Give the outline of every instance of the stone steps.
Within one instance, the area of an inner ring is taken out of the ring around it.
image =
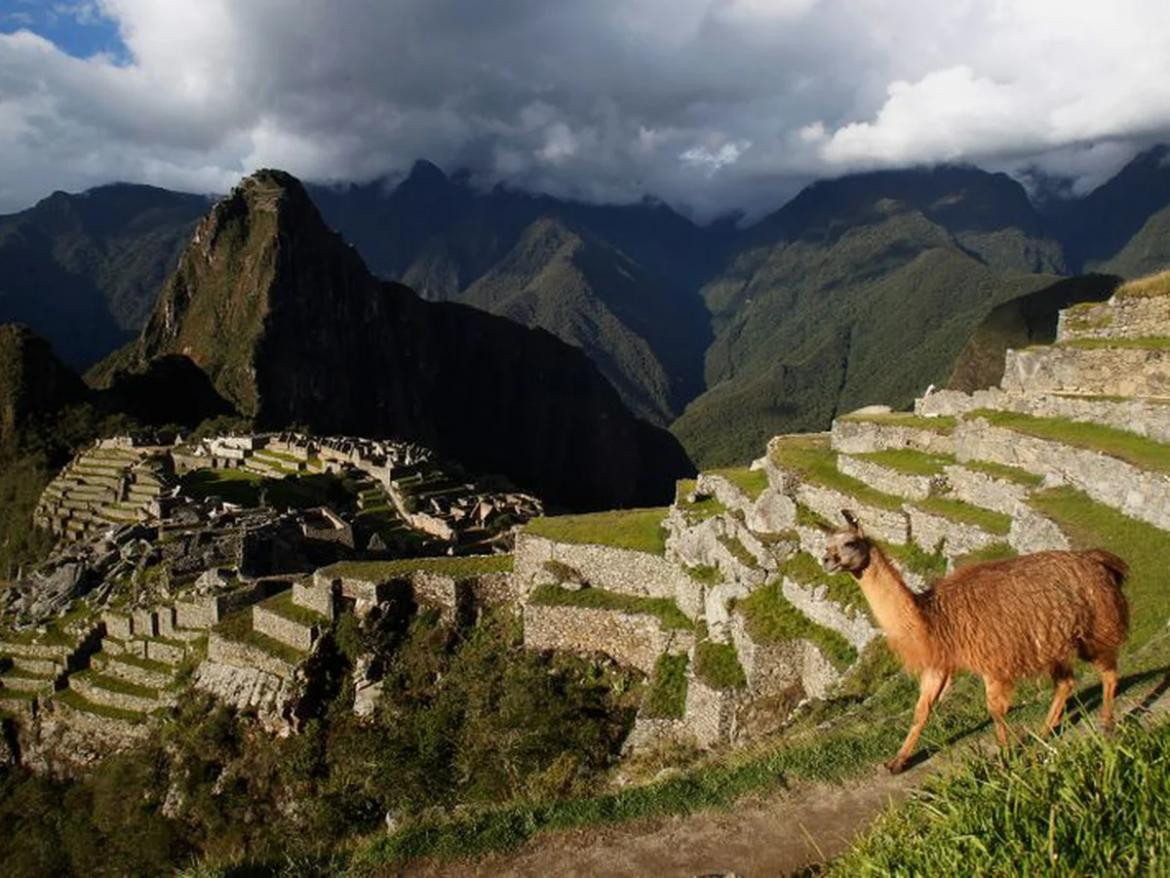
[[[907,504],[906,509],[914,542],[929,553],[942,545],[945,556],[952,558],[986,548],[998,542],[1006,542],[1010,533],[1010,519],[1003,522],[1003,526],[998,528],[990,526],[980,519],[998,515],[954,499],[938,497]]]
[[[1165,347],[1114,346],[1106,347],[1083,347],[1076,343],[1008,351],[1005,360],[1005,369],[1001,388],[1010,393],[1069,393],[1104,396],[1137,397],[1170,397],[1170,340]]]
[[[30,672],[13,669],[0,676],[0,686],[7,689],[35,693],[51,693],[55,687],[56,675],[35,674]]]
[[[1110,445],[1155,451],[1162,447],[1156,443],[1142,446],[1147,440],[1126,439],[1125,434],[1100,427],[1067,432],[1068,441],[1028,434],[1030,430],[1060,428],[1060,423],[1038,422],[1025,416],[1015,416],[1009,420],[967,416],[956,431],[959,460],[981,460],[1016,467],[1043,477],[1050,484],[1066,483],[1082,491],[1095,500],[1162,529],[1170,530],[1170,473],[1146,468],[1110,452]]]
[[[910,413],[890,413],[870,415],[847,415],[834,419],[831,432],[831,447],[837,452],[855,454],[892,450],[907,449],[935,455],[953,455],[955,450],[953,436],[954,420],[950,418],[923,418]]]
[[[311,651],[328,620],[316,611],[294,603],[291,592],[284,592],[252,607],[252,626],[254,631],[306,653]]]
[[[64,662],[53,659],[28,656],[11,656],[10,660],[14,669],[28,674],[55,677],[59,675],[64,669]]]
[[[921,500],[929,496],[945,492],[947,485],[944,469],[953,458],[941,457],[907,449],[892,451],[880,451],[854,455],[838,454],[837,468],[843,474],[858,480],[876,491],[910,500]]]
[[[98,653],[91,660],[91,667],[106,676],[119,678],[133,684],[157,690],[166,688],[173,682],[175,670],[172,666],[124,655],[105,655]]]
[[[127,682],[119,678],[106,677],[90,671],[83,671],[72,674],[68,679],[68,688],[86,700],[94,704],[125,710],[146,714],[164,705],[164,700],[157,690]]]
[[[1162,334],[1170,327],[1170,296],[1128,295],[1124,286],[1109,301],[1096,303],[1082,303],[1060,311],[1056,340],[1063,341],[1094,339],[1130,339]]]
[[[27,643],[7,640],[0,640],[0,655],[8,656],[14,659],[19,656],[34,658],[45,658],[56,659],[64,662],[72,652],[73,648],[66,644]]]

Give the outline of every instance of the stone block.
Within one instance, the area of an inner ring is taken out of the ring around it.
[[[838,418],[833,421],[831,432],[831,446],[836,451],[847,454],[856,454],[886,450],[911,449],[933,454],[953,454],[954,442],[950,432],[941,428],[937,430],[861,419]]]
[[[548,606],[528,604],[524,608],[524,641],[527,648],[541,650],[560,650],[579,654],[604,653],[619,663],[651,674],[658,659],[665,652],[687,651],[694,642],[693,632],[665,629],[656,617],[644,614],[634,614],[574,606]]]
[[[122,640],[126,640],[133,636],[134,632],[134,624],[131,617],[120,613],[110,612],[104,612],[102,618],[105,624],[107,633],[112,637]]]
[[[1025,393],[1063,393],[1131,397],[1135,396],[1154,397],[1170,396],[1170,349],[1112,348],[1090,349],[1052,346],[1043,348],[1008,351],[1005,361],[1005,370],[1002,386],[1005,391]]]
[[[319,634],[318,626],[308,626],[279,614],[261,605],[254,605],[252,609],[252,625],[254,630],[303,652],[310,652]]]
[[[305,584],[294,582],[292,588],[292,599],[294,604],[316,612],[331,621],[334,617],[335,611],[334,589],[332,584],[318,585],[315,580],[313,584]]]

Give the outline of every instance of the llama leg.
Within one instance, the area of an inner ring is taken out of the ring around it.
[[[1059,663],[1052,667],[1052,675],[1054,686],[1054,692],[1053,699],[1044,724],[1044,735],[1051,735],[1059,724],[1068,698],[1074,686],[1074,677],[1071,669],[1067,664]]]
[[[932,708],[947,687],[951,676],[939,670],[927,669],[920,678],[920,693],[916,706],[912,725],[902,746],[894,758],[885,764],[887,768],[892,774],[900,773],[908,760],[928,720]]]
[[[1007,712],[1010,707],[1013,689],[1012,683],[1008,681],[984,678],[988,708],[996,728],[997,740],[1001,748],[1008,745],[1008,728],[1005,718]]]
[[[1107,733],[1113,730],[1114,722],[1113,713],[1115,697],[1119,679],[1117,668],[1117,659],[1116,650],[1093,658],[1093,662],[1101,677],[1103,694],[1102,715],[1102,726]]]

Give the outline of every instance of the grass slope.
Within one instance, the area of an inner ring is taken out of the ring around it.
[[[661,555],[665,552],[665,533],[661,525],[668,511],[665,507],[640,509],[617,510],[581,515],[568,515],[533,519],[526,525],[525,532],[558,542],[600,545],[615,548],[621,548]]]

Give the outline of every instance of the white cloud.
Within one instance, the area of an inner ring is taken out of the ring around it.
[[[0,211],[21,208],[56,188],[77,189],[115,179],[140,180],[184,189],[222,189],[259,165],[280,165],[304,178],[363,180],[402,169],[421,156],[450,169],[468,167],[478,178],[595,200],[634,200],[650,192],[705,216],[732,208],[773,208],[809,178],[867,167],[956,160],[1071,174],[1083,188],[1144,144],[1170,134],[1170,24],[1163,0],[980,0],[928,4],[913,0],[608,0],[571,4],[518,0],[348,0],[343,4],[312,0],[93,0],[66,4],[78,16],[103,16],[116,23],[127,51],[118,58],[76,59],[30,33],[0,34]]]

